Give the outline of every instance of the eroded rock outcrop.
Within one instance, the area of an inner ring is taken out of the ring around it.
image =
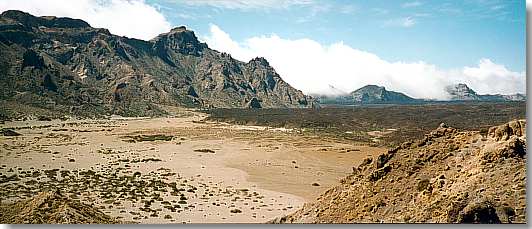
[[[328,190],[315,201],[307,204],[301,209],[290,215],[273,220],[273,223],[411,223],[526,223],[526,120],[516,120],[490,129],[487,135],[483,135],[478,131],[461,131],[442,125],[417,142],[408,142],[374,159],[369,158],[353,169],[353,173],[341,180],[341,184]]]

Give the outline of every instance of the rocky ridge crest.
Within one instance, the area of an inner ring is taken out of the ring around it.
[[[52,110],[61,110],[74,114],[92,113],[101,114],[116,114],[130,116],[162,114],[161,105],[201,108],[215,107],[232,108],[245,107],[253,100],[259,102],[261,107],[307,107],[310,103],[310,98],[284,81],[264,58],[256,58],[247,63],[233,59],[230,55],[213,50],[198,40],[194,33],[182,25],[149,41],[135,39],[114,35],[105,29],[93,28],[87,23],[78,19],[50,17],[36,17],[24,12],[11,10],[1,13],[0,19],[0,99]]]

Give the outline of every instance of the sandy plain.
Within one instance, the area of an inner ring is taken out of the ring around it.
[[[295,211],[305,203],[314,199],[348,173],[366,157],[375,157],[387,149],[349,144],[301,133],[301,130],[252,126],[233,125],[225,123],[203,121],[205,114],[188,111],[174,117],[158,118],[131,118],[111,117],[105,120],[81,119],[42,121],[13,121],[0,124],[0,128],[11,128],[22,135],[18,136],[0,136],[0,202],[5,203],[28,198],[44,190],[59,190],[70,197],[92,205],[121,220],[140,223],[260,223]]]

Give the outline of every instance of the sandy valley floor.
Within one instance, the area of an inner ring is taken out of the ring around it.
[[[5,122],[0,128],[12,128],[22,136],[0,136],[0,201],[5,202],[28,198],[43,190],[58,189],[75,199],[96,206],[105,212],[123,220],[142,223],[263,222],[294,211],[304,203],[313,199],[348,173],[366,157],[383,153],[385,149],[351,145],[301,134],[296,130],[278,129],[250,126],[241,126],[200,121],[206,116],[197,112],[182,117],[139,119],[112,118],[108,120],[26,121]]]

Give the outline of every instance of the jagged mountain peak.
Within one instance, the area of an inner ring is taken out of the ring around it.
[[[275,71],[264,58],[256,58],[247,63],[239,61],[210,48],[204,43],[199,41],[194,32],[183,26],[179,26],[148,41],[135,39],[114,35],[110,33],[101,34],[101,29],[87,27],[81,28],[74,23],[72,27],[60,28],[42,28],[41,24],[58,24],[58,20],[63,22],[78,21],[77,19],[61,19],[50,17],[35,17],[22,11],[3,12],[0,18],[0,74],[5,78],[0,85],[0,99],[34,104],[49,109],[61,109],[73,114],[86,113],[111,113],[125,115],[149,115],[160,114],[159,104],[190,107],[244,107],[254,98],[263,107],[306,107],[310,98],[284,81]]]
[[[3,18],[10,19],[19,23],[32,27],[36,27],[43,26],[47,27],[64,28],[79,28],[90,27],[89,23],[79,19],[75,19],[64,17],[47,16],[37,17],[25,12],[16,10],[8,10],[3,12],[0,16]]]
[[[445,87],[445,91],[450,95],[452,100],[477,100],[478,96],[476,92],[463,83],[459,83],[457,84],[449,85]]]
[[[517,94],[506,95],[496,94],[495,95],[491,94],[479,94],[468,86],[467,84],[461,83],[456,84],[445,86],[445,91],[449,94],[450,100],[455,101],[522,101],[526,100],[526,96],[522,94],[517,93]]]
[[[476,94],[476,92],[470,88],[467,84],[463,83],[458,83],[456,84],[452,84],[445,87],[445,89],[449,92],[457,92],[455,91],[462,92],[466,92],[472,94]]]
[[[182,25],[180,26],[175,27],[169,31],[172,32],[178,32],[189,31],[191,30],[187,30],[186,26]]]
[[[160,34],[150,41],[154,43],[154,47],[160,52],[163,51],[160,49],[168,49],[175,50],[183,54],[187,54],[191,55],[198,56],[202,54],[204,49],[208,48],[207,44],[199,41],[197,37],[193,31],[187,30],[185,26],[180,26],[174,28],[167,33]]]
[[[269,67],[270,65],[268,61],[263,57],[256,57],[252,59],[247,63],[256,63],[263,66],[267,66]]]

